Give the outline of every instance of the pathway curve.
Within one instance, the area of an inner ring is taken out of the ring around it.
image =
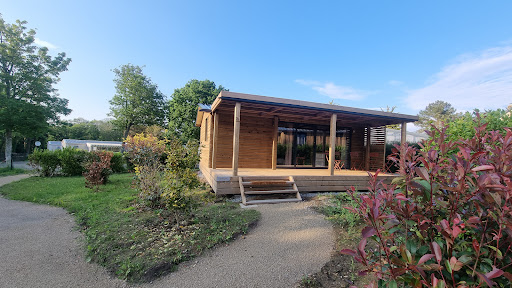
[[[247,235],[227,245],[213,250],[198,258],[180,266],[178,271],[170,274],[156,281],[151,287],[292,287],[306,275],[319,271],[324,264],[329,261],[334,241],[331,224],[320,215],[309,208],[310,202],[262,205],[256,208],[261,212],[261,218],[256,228]]]
[[[207,252],[202,256],[179,266],[179,270],[148,284],[134,286],[138,287],[183,287],[291,287],[305,275],[317,272],[329,260],[333,245],[332,227],[323,217],[310,209],[308,202],[284,204],[264,205],[253,208],[260,211],[262,215],[258,225],[249,234],[230,243]],[[61,208],[9,200],[0,197],[0,287],[130,287],[126,282],[110,277],[101,266],[85,262],[83,247],[83,236],[76,229],[74,218]],[[0,186],[9,182],[28,177],[28,175],[17,175],[0,178]]]
[[[98,265],[87,263],[84,257],[84,244],[82,234],[76,230],[75,219],[63,209],[49,206],[10,200],[0,197],[0,287],[121,287],[126,286],[124,281],[114,279],[107,274],[103,268]],[[29,175],[14,175],[0,178],[0,186],[15,181],[29,177]]]

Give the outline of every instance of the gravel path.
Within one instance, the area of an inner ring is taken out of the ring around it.
[[[329,260],[333,245],[332,227],[323,217],[308,208],[309,202],[269,205],[261,205],[255,208],[263,214],[257,226],[247,235],[203,255],[189,262],[180,265],[179,270],[153,282],[135,287],[195,287],[293,287],[304,275],[316,272]],[[82,236],[76,229],[73,217],[60,208],[9,200],[0,197],[0,287],[132,287],[123,281],[110,277],[101,266],[85,262]],[[0,178],[0,185],[28,177],[28,175],[18,175]]]
[[[292,287],[306,275],[319,271],[324,264],[329,261],[334,241],[331,225],[320,215],[308,208],[309,202],[283,204],[261,205],[256,208],[262,215],[257,227],[246,236],[233,242],[226,246],[220,247],[198,258],[180,266],[179,270],[156,281],[152,287]]]
[[[74,218],[63,209],[44,205],[39,205],[26,202],[8,200],[0,197],[0,287],[121,287],[126,286],[123,281],[110,277],[100,266],[86,262],[84,256],[84,244],[82,234],[76,230]],[[28,175],[0,177],[0,186],[15,181],[29,177]]]

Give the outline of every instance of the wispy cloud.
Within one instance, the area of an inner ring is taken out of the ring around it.
[[[334,99],[355,100],[360,100],[373,93],[369,91],[357,90],[351,87],[337,85],[331,82],[326,82],[314,81],[299,79],[294,82],[310,87],[317,92],[322,95],[327,96]]]
[[[35,44],[42,47],[46,47],[51,50],[53,49],[57,49],[59,47],[49,42],[42,40],[38,38],[35,38],[34,41]]]
[[[409,107],[416,110],[424,109],[428,104],[438,100],[442,100],[451,104],[459,110],[466,111],[470,111],[475,108],[484,109],[490,109],[505,108],[508,104],[512,102],[512,46],[504,46],[485,50],[478,54],[469,54],[458,57],[455,62],[442,68],[440,72],[433,76],[431,82],[422,88],[408,91],[408,94],[405,100]]]

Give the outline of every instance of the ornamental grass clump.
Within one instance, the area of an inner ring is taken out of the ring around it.
[[[475,128],[475,138],[453,141],[448,139],[445,129],[432,128],[429,141],[423,141],[421,150],[405,145],[401,147],[396,146],[395,154],[388,158],[399,166],[399,177],[394,180],[392,185],[385,185],[377,180],[378,172],[370,176],[369,194],[358,194],[352,187],[351,194],[357,206],[346,208],[360,215],[367,225],[362,231],[362,238],[355,250],[345,249],[340,252],[351,255],[364,266],[361,275],[373,273],[377,280],[368,287],[439,287],[510,287],[512,274],[512,130],[506,127],[503,132],[487,131],[485,123]]]

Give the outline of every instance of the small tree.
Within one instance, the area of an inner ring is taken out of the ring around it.
[[[416,123],[425,130],[430,129],[430,126],[433,125],[437,128],[442,128],[442,123],[446,123],[455,119],[460,115],[456,113],[456,109],[449,103],[440,100],[434,101],[436,102],[431,103],[423,110],[418,113],[419,119],[420,120]]]
[[[124,131],[123,139],[127,137],[131,127],[134,125],[163,125],[165,121],[165,96],[158,90],[158,86],[152,82],[150,78],[143,74],[141,67],[130,64],[126,64],[114,69],[115,77],[116,94],[110,101],[110,111],[109,115],[114,117],[112,123]]]

